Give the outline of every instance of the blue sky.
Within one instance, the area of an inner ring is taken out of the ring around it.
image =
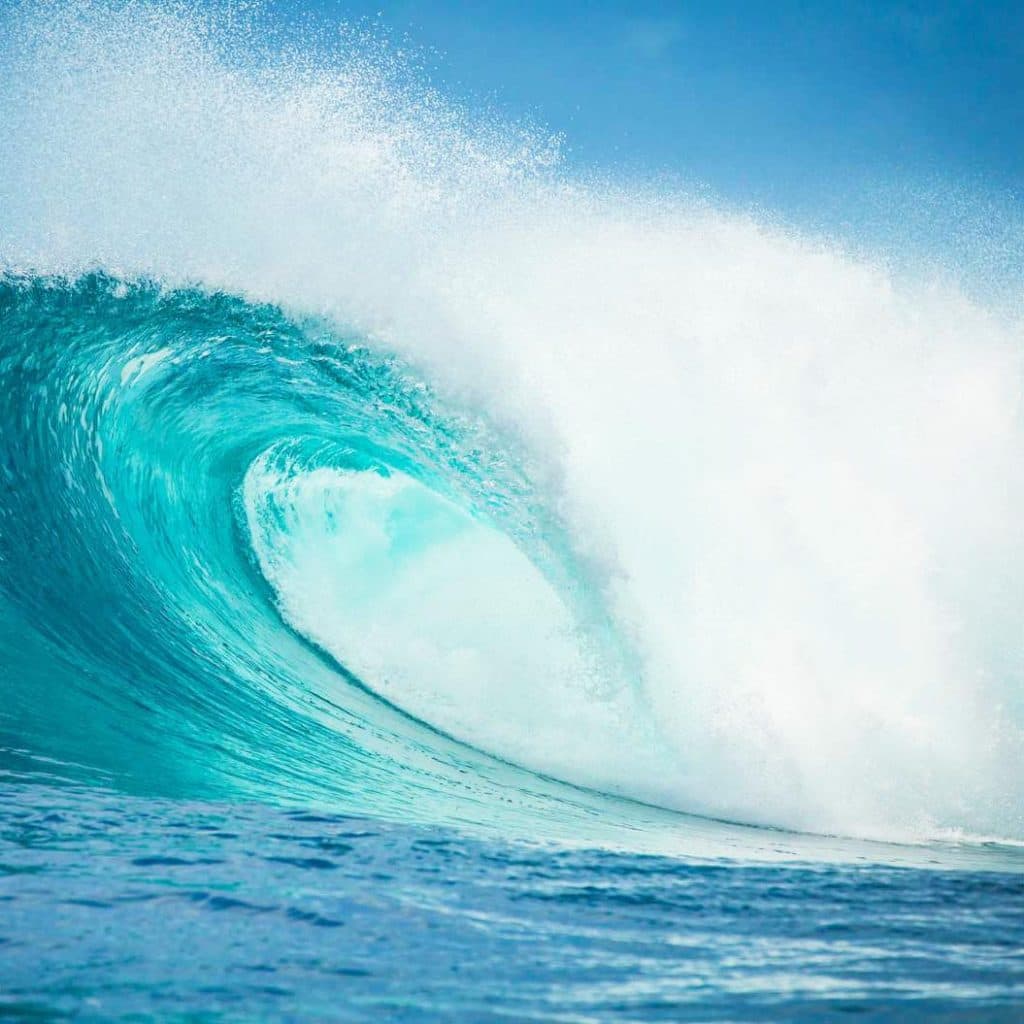
[[[943,179],[998,193],[1019,192],[1024,184],[1024,4],[995,2],[794,2],[642,2],[626,3],[436,0],[320,0],[320,8],[331,18],[375,17],[393,35],[433,51],[434,77],[448,94],[516,116],[529,116],[562,133],[572,163],[647,175],[667,174],[706,185],[731,200],[761,202],[781,209],[819,202],[857,181]]]

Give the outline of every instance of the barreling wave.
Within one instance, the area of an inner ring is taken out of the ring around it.
[[[67,768],[85,768],[139,793],[258,797],[338,803],[362,812],[451,818],[470,792],[467,821],[488,817],[470,806],[509,787],[533,810],[587,801],[466,747],[479,738],[491,753],[572,774],[584,766],[558,754],[558,738],[583,724],[565,689],[584,683],[595,692],[616,656],[609,623],[577,583],[569,552],[518,468],[480,423],[448,413],[404,367],[317,321],[292,321],[273,308],[219,295],[89,275],[74,281],[9,278],[0,288],[5,454],[0,552],[4,569],[5,744],[13,767],[30,751]],[[514,683],[529,676],[545,678],[547,711],[523,703]]]
[[[4,448],[0,468],[0,733],[9,763],[45,759],[137,791],[186,796],[326,801],[351,811],[581,836],[673,820],[641,804],[773,826],[872,836],[922,837],[950,830],[1022,838],[1024,557],[1019,540],[1024,491],[1020,324],[947,283],[914,284],[825,245],[681,198],[573,182],[543,133],[470,119],[425,88],[386,48],[348,33],[339,52],[321,39],[301,50],[220,14],[163,4],[23,4],[8,16],[0,61],[0,103],[11,112],[0,176],[0,368]]]

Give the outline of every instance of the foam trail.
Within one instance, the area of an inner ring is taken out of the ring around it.
[[[23,5],[4,34],[0,101],[8,123],[0,175],[0,253],[9,269],[73,276],[95,266],[129,278],[148,275],[169,288],[193,282],[329,319],[408,363],[454,406],[485,415],[517,457],[572,553],[558,588],[586,597],[615,626],[605,646],[555,651],[556,677],[482,639],[489,681],[505,709],[470,700],[471,680],[444,672],[425,702],[408,672],[389,675],[387,698],[462,740],[563,778],[678,809],[788,827],[887,837],[921,836],[948,829],[1024,838],[1022,653],[1024,462],[1020,323],[970,300],[955,284],[901,281],[824,243],[675,197],[579,184],[561,169],[549,139],[520,129],[474,121],[423,87],[384,51],[349,42],[331,57],[269,56],[251,31],[181,5]],[[296,519],[265,571],[290,622],[344,662],[355,641],[308,579],[310,563],[331,544],[322,511],[345,495],[346,478],[331,470],[290,483]],[[409,641],[409,619],[388,620],[396,648]],[[605,668],[573,671],[597,650]]]

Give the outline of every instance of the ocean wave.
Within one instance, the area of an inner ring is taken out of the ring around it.
[[[11,115],[0,173],[0,361],[4,447],[0,504],[0,641],[6,746],[95,771],[123,787],[172,795],[234,795],[329,801],[352,812],[580,835],[663,818],[643,804],[752,823],[851,835],[913,839],[952,830],[1021,838],[1022,671],[1018,624],[1024,596],[1020,323],[967,297],[955,283],[911,282],[822,242],[684,198],[574,181],[544,133],[471,118],[433,93],[389,50],[353,36],[312,51],[257,45],[253,28],[184,5],[89,4],[19,6],[1,45],[0,98]]]

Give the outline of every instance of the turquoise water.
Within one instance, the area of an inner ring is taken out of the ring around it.
[[[529,486],[475,423],[442,418],[424,387],[396,364],[314,322],[299,324],[272,308],[195,290],[171,291],[94,276],[74,282],[10,279],[2,291],[5,436],[20,439],[5,451],[2,549],[5,578],[3,633],[9,685],[2,736],[17,768],[25,751],[142,795],[331,801],[353,812],[492,823],[494,802],[506,803],[509,826],[572,836],[571,818],[590,815],[601,798],[562,787],[458,742],[385,699],[389,688],[429,679],[439,648],[475,644],[475,657],[504,655],[502,631],[518,625],[539,647],[555,616],[583,631],[571,641],[550,640],[548,656],[585,660],[575,647],[606,626],[570,585],[558,596],[568,564],[558,559],[557,532],[540,521]],[[296,575],[346,631],[351,656],[343,663],[294,625],[287,586]],[[463,611],[454,627],[472,638],[446,637],[444,622],[421,621],[444,587],[464,595],[488,586],[489,606]],[[378,643],[367,633],[383,615],[389,630]],[[379,673],[371,682],[352,669],[361,662]],[[435,649],[394,650],[398,645],[429,642]],[[438,691],[460,669],[445,667]]]
[[[357,33],[284,40],[250,11],[92,2],[18,5],[2,13],[0,99],[7,121],[0,191],[0,1015],[16,1019],[789,1020],[864,1019],[1016,1020],[1022,1001],[1024,658],[1020,647],[1024,336],[1012,296],[951,266],[937,277],[680,194],[573,179],[544,132],[473,117],[444,101],[396,51]]]

